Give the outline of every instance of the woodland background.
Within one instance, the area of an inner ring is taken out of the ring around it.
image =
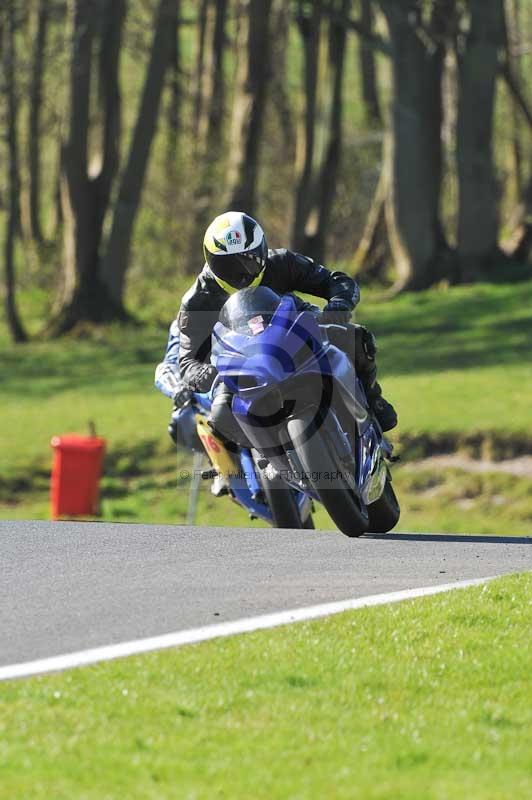
[[[393,471],[403,510],[401,530],[529,534],[532,521],[532,434],[530,428],[532,306],[532,0],[23,0],[0,0],[0,280],[3,316],[0,320],[0,517],[40,518],[48,515],[51,436],[71,431],[87,432],[89,419],[108,443],[101,509],[103,518],[174,523],[186,520],[191,456],[183,451],[176,456],[166,434],[169,401],[153,389],[153,375],[181,297],[202,266],[202,235],[212,217],[232,207],[258,216],[272,247],[291,247],[358,276],[363,290],[356,318],[377,333],[380,373],[385,393],[398,409],[400,423],[392,435],[405,464]],[[246,515],[227,501],[211,498],[207,484],[201,491],[198,523],[250,525]],[[330,530],[332,524],[320,510],[316,523]]]
[[[97,322],[126,318],[136,301],[127,294],[134,284],[166,283],[170,292],[184,274],[194,274],[201,265],[201,236],[211,218],[225,208],[240,208],[259,217],[273,246],[289,246],[394,289],[421,289],[442,281],[452,283],[527,275],[532,242],[532,0],[152,0],[3,0],[0,18],[3,162],[0,180],[6,318],[13,338],[23,341],[31,325],[17,306],[16,294],[36,286],[44,292],[39,314],[46,335],[58,335],[85,319]]]

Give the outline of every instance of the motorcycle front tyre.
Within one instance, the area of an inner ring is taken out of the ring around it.
[[[388,476],[382,493],[379,499],[368,506],[368,511],[370,523],[369,527],[369,531],[373,533],[385,533],[393,529],[398,523],[400,516],[400,506],[396,496],[389,476]]]
[[[367,532],[370,524],[367,510],[342,476],[345,469],[331,450],[327,441],[320,430],[316,428],[311,417],[293,418],[287,422],[287,429],[304,471],[328,513],[341,532],[350,537],[357,537]]]
[[[278,476],[269,479],[264,470],[259,467],[257,463],[259,456],[253,453],[256,470],[268,505],[272,515],[272,525],[277,528],[294,529],[313,527],[312,518],[310,512],[306,520],[301,520],[299,507],[296,500],[294,491]]]

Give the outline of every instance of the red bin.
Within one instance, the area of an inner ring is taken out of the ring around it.
[[[53,520],[63,515],[97,515],[99,505],[99,484],[106,441],[97,437],[90,437],[70,434],[62,436],[54,436],[50,442],[54,452],[51,481],[51,515]]]

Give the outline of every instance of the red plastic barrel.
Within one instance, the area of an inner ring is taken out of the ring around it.
[[[53,520],[61,516],[94,515],[98,513],[99,499],[99,484],[106,441],[97,437],[90,437],[70,434],[62,436],[54,436],[50,442],[54,452],[51,481],[51,515]]]

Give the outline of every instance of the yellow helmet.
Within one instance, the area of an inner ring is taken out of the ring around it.
[[[215,279],[222,288],[230,293],[240,289],[256,286],[260,283],[267,260],[268,250],[264,233],[260,225],[250,216],[242,212],[229,211],[215,218],[206,231],[203,244],[204,257]]]

